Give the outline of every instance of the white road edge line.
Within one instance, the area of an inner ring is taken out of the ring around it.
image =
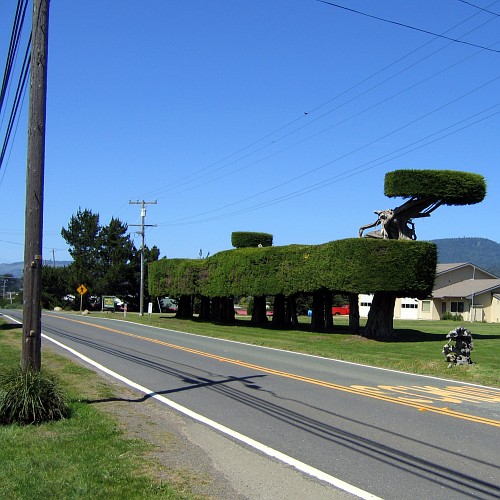
[[[121,381],[148,396],[152,397],[189,417],[213,428],[243,443],[300,471],[356,496],[363,499],[370,500],[382,500],[381,498],[354,486],[317,469],[278,451],[242,434],[203,416],[164,397],[142,386],[111,370],[73,349],[42,333],[42,337],[64,349],[89,364],[103,372]]]

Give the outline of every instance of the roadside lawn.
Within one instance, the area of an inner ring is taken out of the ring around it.
[[[175,477],[175,485],[161,478],[165,475],[162,467],[153,457],[156,448],[144,440],[126,437],[123,425],[119,424],[113,411],[100,411],[91,402],[109,400],[116,408],[119,397],[112,386],[94,372],[78,365],[65,358],[43,350],[43,368],[55,374],[70,399],[70,417],[61,421],[23,427],[16,425],[0,425],[0,498],[5,499],[84,499],[149,499],[153,497],[168,499],[201,499],[210,497],[191,493],[197,482],[207,481],[207,477],[198,477],[182,470],[168,471],[168,475]],[[17,325],[9,325],[0,318],[0,369],[19,366],[22,331]],[[99,404],[109,410],[110,406]],[[145,424],[141,414],[141,425]]]

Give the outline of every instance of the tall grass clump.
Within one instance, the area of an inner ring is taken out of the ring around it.
[[[0,424],[8,425],[9,424],[28,425],[63,419],[70,413],[66,398],[57,381],[53,376],[45,372],[37,372],[30,370],[23,370],[19,367],[0,372]]]

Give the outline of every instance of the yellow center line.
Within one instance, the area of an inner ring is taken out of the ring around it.
[[[278,370],[230,358],[228,358],[191,348],[181,346],[160,340],[130,333],[108,327],[79,320],[52,315],[47,315],[54,318],[61,319],[72,322],[123,335],[140,340],[150,342],[174,349],[179,350],[200,356],[243,367],[265,373],[295,380],[331,389],[392,403],[415,408],[422,412],[426,411],[478,423],[496,427],[500,427],[500,421],[462,413],[446,408],[438,408],[419,402],[419,400],[410,400],[409,398],[393,397],[377,392],[377,389],[367,390],[360,386],[352,386],[350,387]]]

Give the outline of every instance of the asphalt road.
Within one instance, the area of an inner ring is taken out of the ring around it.
[[[43,342],[53,339],[136,384],[150,397],[155,397],[243,443],[286,462],[320,480],[367,499],[372,495],[387,499],[500,498],[500,390],[353,364],[144,326],[127,322],[59,313],[45,313],[42,320]],[[20,320],[20,312],[4,311]]]

